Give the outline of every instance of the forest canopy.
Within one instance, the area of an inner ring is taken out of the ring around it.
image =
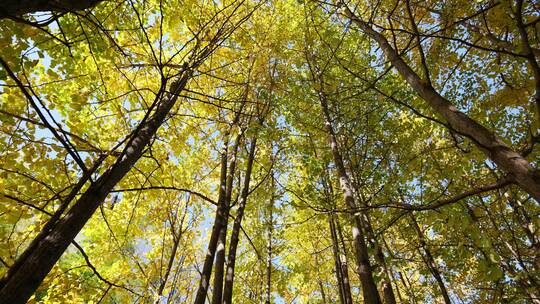
[[[188,303],[193,304],[270,303],[396,304],[401,303],[540,303],[540,3],[533,0],[417,0],[219,0],[127,0],[5,0],[0,3],[0,304],[39,303]]]

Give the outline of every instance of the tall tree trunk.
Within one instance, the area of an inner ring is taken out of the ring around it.
[[[236,257],[236,253],[240,235],[241,225],[249,193],[250,182],[256,147],[257,137],[255,137],[251,143],[246,167],[246,171],[241,195],[239,205],[234,223],[229,246],[228,260],[223,296],[223,304],[231,304],[232,300]]]
[[[424,235],[419,226],[415,218],[411,212],[411,221],[414,228],[418,236],[420,248],[423,250],[424,254],[420,253],[428,267],[428,268],[437,282],[445,303],[447,304],[451,304],[451,302],[446,286],[433,257],[429,249],[426,244]]]
[[[317,270],[317,280],[319,287],[319,291],[321,295],[321,299],[323,304],[325,304],[327,303],[326,294],[322,280],[320,273],[321,265],[320,267],[319,258],[319,254],[315,254],[314,259],[315,257],[315,266]]]
[[[75,237],[79,233],[101,203],[115,186],[127,173],[142,155],[145,147],[150,143],[151,139],[155,134],[176,102],[180,93],[186,85],[192,74],[192,68],[183,71],[182,75],[171,85],[170,93],[158,101],[155,112],[146,121],[142,122],[137,131],[129,141],[123,151],[112,166],[99,177],[79,198],[63,218],[59,219],[43,239],[39,241],[30,253],[22,255],[26,258],[18,263],[18,268],[7,277],[0,291],[0,304],[13,304],[24,303],[28,300]]]
[[[334,212],[329,215],[329,221],[336,266],[336,274],[340,295],[341,304],[351,304],[353,303],[348,270],[347,252],[340,223],[339,218]],[[325,191],[328,200],[335,209],[337,207],[334,200],[333,201],[334,193],[332,183],[329,177],[328,170],[325,169],[322,181]]]
[[[381,285],[383,292],[384,301],[382,301],[386,304],[396,304],[396,299],[392,287],[392,282],[390,278],[390,272],[383,253],[382,248],[379,243],[375,237],[375,234],[371,225],[369,214],[366,212],[364,215],[366,225],[366,229],[369,240],[371,240],[371,244],[375,251],[375,255],[374,257],[376,262],[381,268],[382,276]]]
[[[225,203],[227,172],[227,155],[230,130],[226,132],[221,155],[221,162],[220,181],[218,197],[218,204],[214,222],[203,267],[200,280],[199,285],[195,299],[193,304],[204,304],[206,299],[207,291],[208,293],[209,282],[212,272],[212,267],[214,260],[221,228],[226,218],[226,208]]]
[[[176,255],[184,230],[182,230],[187,210],[184,210],[184,213],[181,220],[177,231],[175,231],[174,222],[171,222],[171,232],[173,236],[173,245],[165,273],[161,279],[161,282],[157,289],[156,294],[157,294],[157,298],[153,304],[160,304],[160,299],[169,277],[173,266]],[[186,203],[186,209],[187,209],[188,203]]]
[[[349,266],[346,247],[342,229],[341,225],[339,221],[339,217],[335,217],[335,224],[337,228],[338,236],[338,244],[341,244],[341,248],[339,252],[340,256],[341,266],[341,271],[343,280],[344,292],[344,296],[346,303],[353,303],[353,301],[350,283],[349,274]]]
[[[383,292],[383,303],[388,304],[396,304],[396,299],[392,287],[392,281],[390,278],[389,270],[381,247],[372,228],[368,205],[366,203],[360,191],[360,181],[359,174],[356,175],[352,173],[351,178],[351,182],[361,206],[365,208],[364,210],[360,210],[359,213],[361,217],[362,223],[365,228],[367,240],[374,253],[374,259],[379,268],[378,272],[382,278],[380,282],[380,288]],[[344,153],[343,158],[344,156],[349,166],[349,172],[353,172],[352,161],[349,153]]]
[[[349,177],[346,171],[342,156],[338,145],[336,135],[332,126],[332,122],[329,111],[327,101],[327,97],[323,90],[324,82],[320,71],[312,71],[313,76],[318,83],[320,88],[318,91],[319,99],[325,122],[325,127],[329,137],[332,152],[337,174],[339,178],[346,205],[352,210],[356,210],[357,206],[353,195],[353,191]],[[381,301],[372,273],[364,232],[359,214],[351,214],[352,231],[355,247],[355,252],[365,303],[374,304],[379,304]]]
[[[220,228],[218,243],[217,247],[215,264],[214,285],[212,299],[212,304],[221,304],[222,300],[223,290],[224,273],[226,249],[226,239],[228,224],[228,219],[232,194],[233,183],[236,169],[237,155],[238,147],[240,143],[242,135],[242,132],[237,136],[232,151],[228,174],[226,182],[226,191],[224,203],[225,207],[225,217]]]
[[[268,223],[267,232],[267,252],[266,275],[266,293],[265,291],[266,297],[265,304],[271,304],[271,284],[272,262],[272,254],[273,246],[272,248],[273,228],[273,212],[275,195],[274,190],[275,192],[275,181],[273,173],[271,176],[272,180],[272,195],[268,209],[268,216],[267,225]]]
[[[354,14],[348,7],[343,0],[339,0],[339,5],[345,8],[345,12],[348,18],[354,22],[364,33],[376,41],[386,57],[413,89],[435,112],[444,117],[451,129],[467,137],[483,151],[501,170],[510,175],[521,188],[535,198],[537,202],[540,202],[540,175],[536,169],[519,153],[511,148],[492,132],[459,110],[448,100],[442,96],[426,81],[421,78],[403,59],[387,40],[385,36],[375,30],[367,23]]]
[[[346,302],[344,292],[344,287],[343,276],[341,266],[341,261],[339,251],[339,245],[334,221],[333,217],[333,213],[328,216],[329,225],[331,234],[332,246],[334,257],[335,267],[336,279],[338,286],[339,298],[341,304],[353,304]]]

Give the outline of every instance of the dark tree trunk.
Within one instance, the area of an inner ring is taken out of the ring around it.
[[[336,227],[334,221],[334,215],[330,214],[328,217],[328,222],[330,225],[330,235],[332,238],[332,251],[334,254],[334,261],[336,272],[336,280],[338,284],[339,300],[340,304],[352,304],[352,301],[348,303],[345,297],[345,289],[343,277],[343,273],[339,249],[339,244],[336,231]]]
[[[225,262],[226,248],[226,240],[228,224],[228,216],[229,216],[233,184],[236,167],[238,146],[239,146],[241,140],[242,132],[237,137],[231,153],[231,158],[226,184],[226,191],[224,203],[226,210],[224,220],[220,228],[219,237],[216,254],[215,266],[214,283],[212,298],[212,304],[221,304],[222,300]]]
[[[344,296],[346,304],[353,303],[350,281],[349,276],[349,266],[346,247],[340,222],[338,217],[336,217],[336,221],[335,223],[337,228],[338,234],[338,244],[341,244],[341,250],[339,251],[340,255],[341,266],[344,290]]]
[[[0,19],[7,18],[17,17],[24,14],[44,11],[65,12],[69,12],[87,9],[93,7],[103,0],[82,0],[78,1],[72,0],[3,0],[0,4]]]
[[[25,303],[35,291],[57,261],[112,189],[122,179],[141,156],[143,152],[175,103],[178,97],[178,93],[183,90],[191,76],[191,69],[189,69],[176,81],[170,86],[171,93],[164,97],[158,102],[155,112],[144,122],[140,126],[112,167],[105,172],[93,183],[89,187],[74,204],[64,217],[59,220],[51,229],[44,238],[37,243],[30,253],[22,255],[26,258],[18,263],[19,267],[6,278],[0,292],[0,304],[12,304]]]
[[[273,249],[272,245],[273,231],[273,213],[275,194],[274,195],[275,187],[275,181],[273,173],[271,176],[272,180],[272,197],[269,204],[268,209],[267,245],[267,252],[266,275],[266,288],[265,293],[266,297],[265,304],[271,304],[271,283],[272,263],[272,259]]]
[[[233,227],[229,248],[227,268],[223,296],[223,304],[231,304],[232,302],[233,288],[235,271],[236,253],[240,235],[241,225],[249,193],[249,189],[252,169],[255,156],[257,138],[255,137],[251,143],[249,153],[244,181],[241,195],[239,205]]]
[[[381,268],[383,274],[381,282],[383,293],[383,302],[386,304],[396,304],[396,299],[392,287],[392,282],[390,278],[390,272],[383,253],[382,248],[376,238],[370,221],[369,214],[365,214],[366,231],[370,240],[375,251],[374,257],[376,262]]]
[[[413,227],[418,235],[419,243],[420,248],[424,251],[424,254],[421,254],[428,268],[437,282],[438,285],[444,300],[445,304],[451,304],[451,302],[446,286],[442,277],[438,269],[438,267],[425,241],[425,237],[412,213],[411,216],[411,220]]]
[[[218,197],[218,204],[214,222],[202,271],[198,289],[194,302],[194,304],[204,304],[208,290],[210,277],[212,273],[212,269],[221,228],[226,218],[226,212],[227,214],[225,203],[226,190],[227,172],[227,155],[229,140],[229,132],[228,130],[224,137],[225,139],[221,154],[221,162],[220,181]]]

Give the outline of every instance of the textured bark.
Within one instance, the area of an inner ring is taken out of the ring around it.
[[[524,52],[528,62],[529,62],[529,66],[533,73],[535,84],[535,93],[534,98],[537,108],[538,119],[540,119],[540,67],[533,49],[530,43],[529,38],[526,27],[523,21],[523,0],[517,0],[515,10],[515,18],[517,25],[518,30],[521,40],[521,48]]]
[[[353,238],[358,269],[364,297],[365,304],[376,304],[381,303],[381,301],[372,273],[364,232],[361,221],[360,215],[356,214],[351,216]],[[325,121],[325,127],[330,140],[330,144],[337,173],[339,179],[346,205],[353,210],[357,209],[356,203],[353,194],[352,186],[348,175],[346,171],[342,156],[339,150],[336,135],[332,126],[326,96],[321,89],[319,92],[319,99]],[[320,73],[316,72],[318,79],[321,88],[324,82]]]
[[[223,296],[223,304],[231,304],[232,302],[233,289],[235,270],[236,254],[240,235],[241,225],[249,193],[249,189],[252,170],[255,154],[257,138],[255,137],[251,143],[249,153],[244,181],[241,195],[239,205],[233,226],[229,248],[227,268]]]
[[[20,16],[27,13],[31,13],[43,11],[68,12],[82,10],[94,7],[97,4],[103,0],[82,0],[78,1],[72,0],[3,0],[0,4],[0,19]]]
[[[376,262],[381,268],[382,276],[381,285],[383,293],[383,302],[386,304],[396,304],[396,299],[392,287],[392,282],[390,276],[390,272],[383,253],[382,248],[376,238],[370,221],[369,214],[365,215],[366,228],[367,234],[372,244],[371,244],[375,251],[374,257]]]
[[[536,169],[519,153],[511,148],[492,132],[459,110],[448,100],[442,96],[427,82],[420,78],[416,72],[408,65],[382,34],[374,30],[369,24],[358,17],[341,0],[340,5],[344,6],[347,17],[351,19],[364,33],[377,42],[386,57],[417,94],[437,113],[443,117],[451,128],[457,132],[467,137],[485,153],[501,170],[510,175],[521,188],[533,197],[540,203],[540,175]]]
[[[433,257],[425,241],[425,237],[412,213],[411,215],[411,221],[414,228],[418,236],[419,244],[420,248],[424,251],[424,254],[421,254],[428,268],[437,282],[444,300],[445,304],[451,304],[451,302],[446,286]]]
[[[104,173],[84,192],[67,213],[36,246],[26,257],[14,274],[5,280],[5,284],[0,291],[0,304],[9,304],[25,303],[35,291],[57,261],[102,202],[114,187],[127,173],[142,155],[145,147],[148,145],[169,112],[176,102],[179,92],[183,90],[191,75],[191,68],[182,74],[180,78],[171,85],[171,93],[160,100],[153,115],[140,125],[138,130],[128,143],[122,154],[116,160],[113,166]]]

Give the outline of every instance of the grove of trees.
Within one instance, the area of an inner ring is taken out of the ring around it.
[[[5,0],[0,3],[0,304],[37,303],[180,303],[200,304],[263,303],[386,304],[409,303],[540,303],[540,3],[534,0],[374,0],[166,0]]]

